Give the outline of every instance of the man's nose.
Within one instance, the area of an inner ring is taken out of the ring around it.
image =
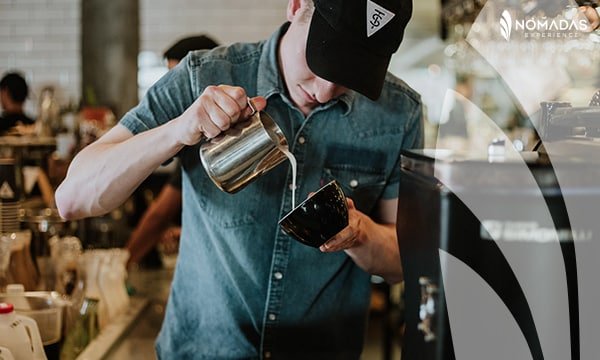
[[[315,92],[315,96],[316,100],[320,103],[326,103],[334,98],[343,94],[345,90],[345,88],[341,86],[323,79],[317,79],[317,91]]]

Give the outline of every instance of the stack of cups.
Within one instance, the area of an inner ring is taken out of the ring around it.
[[[17,185],[17,180],[15,168],[15,163],[14,159],[4,158],[0,160],[0,233],[13,233],[19,231],[19,203],[20,195],[19,188]]]

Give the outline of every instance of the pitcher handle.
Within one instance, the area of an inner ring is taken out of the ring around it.
[[[36,321],[30,318],[25,316],[19,315],[18,317],[22,322],[25,326],[29,328],[28,330],[32,338],[32,342],[34,353],[34,360],[47,360],[47,358],[43,346],[40,333]]]
[[[247,102],[248,106],[251,110],[252,111],[250,115],[249,115],[250,117],[254,115],[257,111],[255,106],[252,101],[248,96],[247,98]]]

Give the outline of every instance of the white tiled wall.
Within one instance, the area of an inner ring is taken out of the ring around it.
[[[13,69],[18,69],[24,72],[33,92],[27,107],[34,112],[38,92],[45,84],[55,84],[61,89],[59,100],[65,102],[71,99],[78,101],[80,97],[81,66],[80,55],[80,0],[0,0],[0,73]],[[198,33],[208,33],[221,43],[229,43],[237,41],[254,41],[268,37],[285,19],[286,0],[140,0],[141,39],[140,50],[149,50],[160,54],[173,42],[181,37]]]
[[[285,21],[286,0],[140,0],[141,21],[141,49],[162,53],[172,42],[179,38],[190,34],[205,33],[209,34],[219,42],[224,44],[240,41],[254,41],[266,38],[281,24]]]
[[[198,34],[207,34],[221,44],[228,44],[240,41],[244,42],[265,39],[271,35],[286,19],[285,15],[287,0],[140,0],[140,51],[154,53],[153,68],[145,68],[138,74],[139,78],[140,90],[139,94],[141,99],[147,87],[155,81],[166,69],[161,61],[163,52],[176,41],[183,37]]]
[[[80,9],[78,0],[0,0],[0,74],[10,70],[18,70],[24,73],[32,91],[26,106],[30,113],[35,113],[37,101],[37,96],[43,86],[51,84],[57,86],[59,99],[63,102],[79,99],[81,75],[80,50]]]

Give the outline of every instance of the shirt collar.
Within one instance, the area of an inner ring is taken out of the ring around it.
[[[268,99],[270,97],[277,94],[287,97],[285,85],[279,71],[278,54],[279,42],[289,27],[290,23],[286,22],[268,39],[264,42],[262,53],[259,62],[257,74],[257,94],[263,96]],[[335,102],[341,101],[345,106],[344,116],[348,115],[352,109],[352,104],[356,95],[352,90],[341,96],[337,99],[332,100],[331,104],[323,104],[328,107],[335,105]]]
[[[257,75],[257,93],[267,99],[273,95],[285,93],[285,86],[279,73],[278,56],[278,47],[280,39],[287,30],[289,26],[289,23],[285,23],[264,43],[262,53],[259,61]]]

